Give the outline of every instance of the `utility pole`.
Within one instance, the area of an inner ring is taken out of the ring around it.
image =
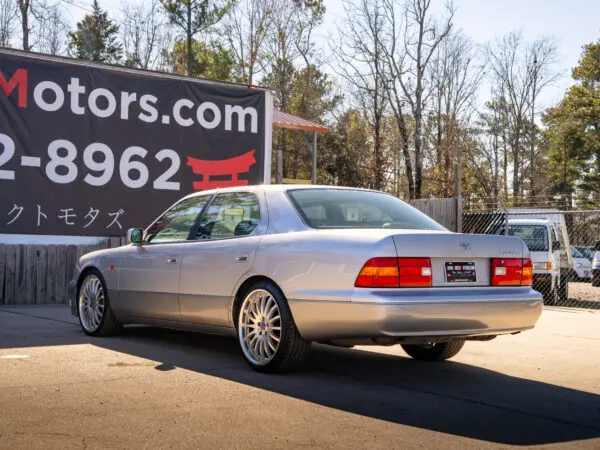
[[[455,163],[455,182],[454,193],[455,201],[456,221],[457,227],[456,232],[462,232],[462,193],[461,172],[460,155],[460,151],[457,147],[456,153],[457,155]]]
[[[283,184],[283,150],[277,148],[276,153],[276,184]]]
[[[317,138],[318,134],[315,130],[313,140],[313,165],[312,182],[313,184],[317,184]]]

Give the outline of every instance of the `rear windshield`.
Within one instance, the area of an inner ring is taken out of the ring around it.
[[[353,190],[327,189],[305,189],[303,190],[289,190],[288,194],[297,210],[308,225],[314,228],[379,228],[433,230],[447,230],[423,213],[393,196],[377,192]]]
[[[546,226],[540,225],[523,225],[509,224],[508,231],[509,236],[514,236],[519,238],[524,241],[530,251],[548,251],[549,247],[548,238],[548,230]]]

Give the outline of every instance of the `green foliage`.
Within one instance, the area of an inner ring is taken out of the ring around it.
[[[321,177],[325,183],[329,184],[360,187],[369,187],[372,176],[369,169],[371,165],[370,156],[372,149],[369,124],[363,115],[358,110],[352,109],[345,112],[328,131],[323,137],[321,146],[319,166],[322,171]]]
[[[546,133],[549,144],[549,163],[552,173],[555,193],[570,199],[576,193],[580,205],[586,207],[600,207],[600,42],[585,45],[579,64],[573,71],[573,77],[578,83],[571,87],[559,105],[547,111],[543,119],[547,129]]]
[[[192,58],[189,67],[189,75],[192,76],[222,81],[239,81],[233,76],[235,62],[231,51],[224,48],[217,42],[212,42],[208,45],[203,42],[193,41],[192,46]],[[175,43],[171,55],[172,72],[184,74],[188,72],[188,60],[186,42],[180,41]]]
[[[187,65],[187,74],[191,76],[193,67],[193,40],[195,35],[206,30],[220,21],[223,17],[230,9],[232,5],[231,1],[218,2],[214,0],[160,0],[167,13],[170,22],[180,28],[185,34]]]
[[[184,30],[188,34],[193,36],[197,33],[218,22],[229,10],[232,3],[228,1],[223,3],[218,3],[214,1],[204,0],[160,0],[168,15],[170,21]]]
[[[122,50],[122,45],[117,41],[119,27],[108,18],[108,13],[100,9],[97,0],[93,1],[93,12],[85,16],[77,25],[76,31],[69,33],[69,49],[77,58],[107,63],[118,63],[121,58]]]

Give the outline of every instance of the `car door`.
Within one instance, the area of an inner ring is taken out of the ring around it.
[[[251,268],[257,247],[267,228],[266,204],[264,195],[248,192],[218,193],[206,209],[190,242],[181,252],[180,275],[180,289],[179,302],[182,320],[199,324],[223,327],[230,326],[230,314],[229,309],[236,284]]]
[[[167,320],[180,320],[178,299],[179,283],[179,267],[181,259],[181,251],[197,221],[202,210],[206,205],[209,196],[199,196],[180,201],[169,209],[146,230],[143,245],[131,246],[126,252],[121,254],[118,270],[119,282],[119,309],[122,313],[139,317]]]

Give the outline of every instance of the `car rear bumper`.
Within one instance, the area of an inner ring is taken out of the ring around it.
[[[390,290],[357,289],[351,301],[312,301],[290,300],[289,304],[296,324],[301,334],[308,340],[325,341],[341,339],[371,339],[385,337],[401,340],[422,337],[471,337],[514,333],[533,328],[541,313],[543,303],[541,294],[528,287],[508,288],[474,288],[448,289],[442,288]]]

